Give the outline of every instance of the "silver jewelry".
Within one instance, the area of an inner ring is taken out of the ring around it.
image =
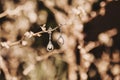
[[[60,35],[57,40],[57,43],[61,46],[64,44],[64,40],[62,36],[62,31],[60,26]]]
[[[53,50],[54,48],[54,47],[51,40],[52,28],[50,26],[48,30],[49,37],[49,41],[47,47],[47,51],[49,51],[49,52]]]

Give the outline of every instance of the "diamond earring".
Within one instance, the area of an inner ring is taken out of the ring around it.
[[[54,47],[51,40],[52,28],[50,26],[48,30],[49,37],[49,41],[47,47],[47,51],[49,51],[49,52],[53,50],[54,48]]]
[[[64,44],[64,40],[62,36],[62,31],[60,26],[60,35],[57,40],[57,43],[61,46]]]

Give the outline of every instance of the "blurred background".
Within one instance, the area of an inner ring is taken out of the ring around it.
[[[120,0],[0,0],[0,80],[120,80],[120,14]],[[55,29],[52,33],[52,44],[54,47],[54,51],[47,51],[47,47],[49,42],[49,36],[48,32],[43,31],[48,31],[49,27]],[[65,44],[61,45],[57,43],[59,41]],[[59,28],[55,28],[60,24]],[[60,36],[63,36],[61,41]]]

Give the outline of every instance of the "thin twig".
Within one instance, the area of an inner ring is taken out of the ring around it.
[[[9,43],[6,42],[7,46],[9,46],[9,47],[17,45],[21,43],[27,36],[24,35],[21,39],[21,40],[15,42]],[[40,37],[38,35],[42,34],[43,33],[48,33],[48,30],[44,31],[42,31],[34,33],[32,31],[32,36],[30,33],[31,37],[29,37],[29,38],[37,36]],[[58,26],[56,27],[51,30],[52,32],[58,29],[60,27]],[[4,47],[6,47],[1,44],[0,45],[4,48]],[[1,43],[2,43],[2,42],[1,41]]]
[[[54,51],[47,53],[49,54],[38,56],[36,57],[36,61],[41,61],[46,59],[51,56],[55,54],[61,53],[63,51],[61,50],[54,50]]]
[[[38,34],[47,33],[48,33],[48,29],[47,31],[41,31],[33,34],[33,36],[37,36]],[[58,29],[60,27],[56,27],[51,30],[52,31],[54,31]]]
[[[6,11],[0,14],[0,18],[1,18],[7,15]]]
[[[17,15],[18,12],[22,11],[24,7],[20,6],[17,7],[13,10],[7,10],[2,13],[0,13],[0,18],[4,17],[8,15],[8,16],[11,15]]]

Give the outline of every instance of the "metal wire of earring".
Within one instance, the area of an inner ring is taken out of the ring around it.
[[[61,46],[64,44],[64,40],[62,36],[62,31],[60,26],[60,35],[57,40],[57,43]]]
[[[49,37],[49,41],[47,47],[47,51],[49,51],[49,52],[53,50],[54,48],[54,47],[51,40],[52,28],[50,26],[48,30]]]

